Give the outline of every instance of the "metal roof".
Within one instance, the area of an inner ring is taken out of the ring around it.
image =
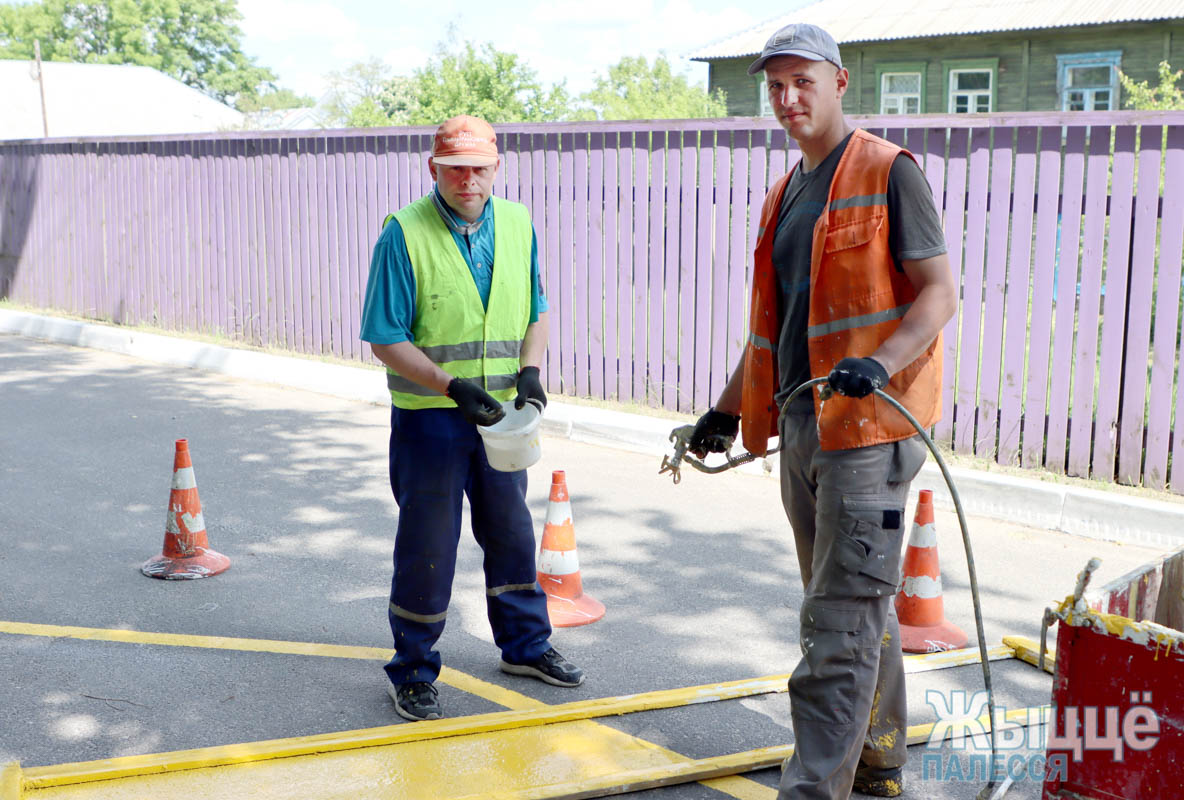
[[[914,0],[910,2],[879,0],[822,0],[700,47],[688,56],[691,60],[710,60],[759,54],[771,34],[785,25],[796,22],[808,22],[827,29],[839,44],[849,43],[1029,30],[1184,18],[1184,0]]]
[[[51,137],[76,137],[209,132],[243,127],[243,114],[152,68],[133,65],[92,64],[48,61],[42,64],[48,129]],[[40,138],[43,134],[41,100],[34,62],[27,60],[0,60],[0,139]]]

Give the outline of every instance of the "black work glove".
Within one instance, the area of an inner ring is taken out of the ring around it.
[[[890,377],[885,368],[877,361],[869,357],[861,358],[848,357],[839,361],[828,375],[828,383],[831,388],[844,396],[862,398],[883,387],[888,384]]]
[[[688,444],[688,450],[699,458],[704,458],[710,452],[726,452],[731,446],[738,432],[740,417],[711,409],[697,421]]]
[[[522,409],[528,400],[536,400],[545,408],[547,401],[545,393],[540,381],[540,369],[535,366],[528,366],[521,369],[517,379],[517,394],[514,405],[515,409]]]
[[[481,426],[488,426],[497,423],[506,415],[500,403],[480,386],[469,380],[454,377],[447,387],[447,396],[455,402],[467,422]]]

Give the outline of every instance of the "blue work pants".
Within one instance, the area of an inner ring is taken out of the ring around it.
[[[460,534],[463,494],[469,497],[473,533],[484,554],[487,611],[495,642],[506,661],[519,664],[533,661],[549,649],[550,626],[544,594],[536,582],[534,525],[526,503],[527,471],[501,472],[490,467],[476,426],[464,420],[458,408],[409,410],[392,407],[389,459],[391,488],[399,508],[389,612],[396,653],[385,669],[394,685],[419,681],[434,682],[441,668],[441,656],[434,646],[443,630],[450,598]]]

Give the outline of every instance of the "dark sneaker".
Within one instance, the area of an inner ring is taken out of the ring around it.
[[[903,769],[899,767],[895,768],[876,768],[860,765],[857,769],[853,787],[853,791],[862,794],[877,797],[899,797],[903,791]]]
[[[501,670],[509,674],[533,677],[553,685],[564,687],[576,687],[584,682],[584,671],[568,661],[553,648],[545,652],[536,660],[527,664],[513,664],[501,659],[499,665]]]
[[[401,717],[411,721],[432,720],[442,718],[441,710],[438,701],[438,691],[432,683],[424,682],[415,682],[403,684],[397,686],[388,682],[387,689],[390,696],[395,703],[397,712]]]

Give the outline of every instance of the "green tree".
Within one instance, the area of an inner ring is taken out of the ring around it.
[[[1184,70],[1173,71],[1167,61],[1161,61],[1158,66],[1159,85],[1150,87],[1148,81],[1136,82],[1120,71],[1119,75],[1125,97],[1125,106],[1132,109],[1147,110],[1184,110],[1184,87],[1178,87],[1177,83],[1184,74]]]
[[[259,95],[275,91],[273,71],[259,66],[242,52],[237,0],[42,0],[32,3],[0,4],[0,58],[33,58],[35,39],[40,41],[44,60],[115,64],[133,64],[155,68],[219,100],[241,106],[250,104]]]
[[[444,50],[412,75],[412,84],[416,101],[408,123],[430,125],[459,114],[472,114],[490,122],[549,121],[568,119],[572,113],[571,100],[564,83],[545,88],[534,70],[520,60],[517,54],[499,51],[489,42],[478,47],[472,42]]]
[[[331,72],[327,77],[329,87],[320,105],[320,122],[328,127],[377,127],[410,124],[411,112],[416,106],[411,78],[391,76],[391,68],[380,59],[372,58],[366,61],[357,62],[340,71]]]
[[[726,115],[725,95],[721,89],[710,95],[702,86],[691,85],[685,75],[675,75],[666,55],[659,55],[651,66],[644,56],[626,57],[608,68],[607,76],[598,76],[593,89],[581,95],[580,100],[602,120],[694,118],[722,117]]]

